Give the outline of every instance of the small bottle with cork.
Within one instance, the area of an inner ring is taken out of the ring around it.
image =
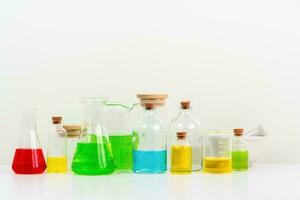
[[[234,134],[232,150],[232,169],[236,171],[243,171],[248,170],[248,151],[246,143],[244,139],[243,138],[243,129],[234,129]]]
[[[63,127],[61,123],[62,121],[62,117],[58,116],[54,116],[53,118],[52,116],[52,129],[49,135],[48,143],[47,160],[47,173],[66,173],[67,171],[67,133],[65,129]]]
[[[187,132],[177,132],[177,138],[176,143],[172,144],[171,151],[171,173],[176,174],[190,174],[192,171],[192,148],[186,138],[187,134]]]

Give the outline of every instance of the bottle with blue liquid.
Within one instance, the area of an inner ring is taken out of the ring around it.
[[[134,173],[165,173],[167,169],[167,138],[166,131],[162,122],[156,114],[156,110],[154,104],[150,103],[146,103],[144,106],[145,108],[144,113],[141,119],[139,120],[133,133],[133,169]]]

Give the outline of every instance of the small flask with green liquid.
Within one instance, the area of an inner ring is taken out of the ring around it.
[[[232,169],[235,171],[243,171],[248,170],[248,151],[246,143],[242,136],[243,136],[243,129],[234,129],[234,134],[232,150]]]

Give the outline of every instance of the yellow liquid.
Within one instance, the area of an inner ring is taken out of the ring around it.
[[[67,158],[65,157],[48,157],[47,162],[47,173],[66,173],[67,171]]]
[[[184,174],[191,173],[192,169],[192,150],[191,146],[173,145],[171,149],[171,173],[178,174]]]
[[[228,173],[232,172],[231,159],[232,158],[216,157],[205,157],[203,161],[203,172],[206,173]]]

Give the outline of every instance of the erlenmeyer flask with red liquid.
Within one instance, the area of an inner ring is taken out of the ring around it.
[[[17,174],[39,174],[44,172],[46,168],[46,165],[43,152],[41,147],[39,141],[36,129],[36,109],[33,108],[23,109],[22,124],[22,132],[19,139],[18,147],[16,148],[12,166],[13,171]]]

